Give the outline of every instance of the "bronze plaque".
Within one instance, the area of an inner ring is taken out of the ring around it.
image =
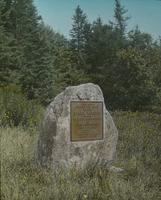
[[[71,101],[70,106],[70,120],[71,122],[70,127],[71,137],[71,141],[84,141],[95,140],[99,140],[103,139],[103,102],[95,101]]]

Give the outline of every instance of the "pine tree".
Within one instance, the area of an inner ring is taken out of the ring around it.
[[[87,37],[87,34],[90,28],[89,23],[88,23],[86,14],[84,14],[82,8],[81,10],[80,6],[77,6],[75,13],[73,17],[73,22],[72,29],[70,33],[71,39],[71,48],[74,55],[74,59],[77,65],[80,66],[81,64],[85,65],[86,64],[85,57],[85,49]]]
[[[19,75],[19,69],[21,62],[21,53],[17,45],[17,43],[12,33],[8,31],[8,27],[7,24],[9,24],[10,19],[10,15],[9,17],[11,7],[9,5],[9,1],[5,1],[1,0],[0,3],[0,85],[7,85],[13,83],[18,83]]]
[[[118,45],[117,36],[117,32],[113,27],[110,23],[110,25],[104,24],[101,18],[100,17],[94,21],[92,25],[92,29],[90,39],[88,42],[87,49],[87,63],[88,69],[87,74],[89,74],[91,78],[91,81],[99,85],[100,85],[103,90],[105,98],[111,96],[113,84],[113,80],[112,73],[113,69],[112,68],[113,64],[116,58],[116,54],[117,50],[121,47]]]
[[[14,0],[5,0],[5,3],[3,9],[3,13],[4,13],[2,17],[2,18],[4,25],[5,30],[9,33],[13,33],[13,25],[12,21],[13,23],[12,19],[13,20],[12,16],[13,6]]]
[[[71,49],[69,47],[69,43],[66,38],[58,33],[56,33],[51,30],[50,29],[48,34],[50,35],[50,43],[52,47],[52,55],[54,55],[53,70],[54,68],[54,80],[53,84],[54,96],[61,92],[65,87],[82,83],[87,82],[88,78],[87,77],[84,73],[82,69],[78,69],[74,62],[73,62]]]
[[[124,35],[126,28],[127,24],[127,20],[130,18],[126,16],[127,11],[124,7],[123,5],[122,7],[120,0],[115,0],[115,4],[114,15],[116,23],[116,25],[117,31],[118,29],[121,35]]]
[[[44,26],[41,23],[41,18],[38,14],[36,9],[33,4],[33,0],[15,0],[13,4],[13,12],[12,10],[13,18],[13,23],[14,27],[13,32],[15,38],[18,42],[18,45],[21,49],[23,53],[23,57],[21,65],[20,74],[21,74],[20,81],[23,90],[26,92],[29,99],[34,99],[34,98],[38,99],[43,103],[48,103],[51,96],[52,90],[53,75],[52,64],[53,59],[51,54],[50,43],[46,34]]]
[[[140,31],[138,26],[137,25],[135,29],[130,31],[128,34],[128,39],[129,39],[128,41],[130,46],[134,47],[143,51],[145,51],[152,47],[153,40],[152,39],[151,35],[147,33],[142,32]]]
[[[41,26],[37,26],[37,30],[34,30],[31,35],[26,46],[25,51],[25,57],[26,61],[22,71],[22,75],[21,80],[22,86],[25,91],[30,99],[36,98],[37,99],[42,103],[48,103],[51,101],[52,95],[53,78],[54,74],[53,69],[53,56],[51,50],[50,42],[45,32],[45,27]]]

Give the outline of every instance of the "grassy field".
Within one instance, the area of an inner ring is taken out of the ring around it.
[[[106,169],[102,169],[98,168],[93,170],[90,166],[82,171],[74,169],[66,171],[51,171],[37,168],[34,164],[34,154],[38,133],[33,130],[24,130],[20,128],[1,128],[0,132],[1,142],[1,199],[4,200],[81,200],[85,199],[94,200],[161,200],[161,115],[148,113],[114,112],[112,115],[119,131],[119,138],[117,150],[117,157],[114,166],[123,168],[124,172],[115,174],[117,173],[110,172]]]

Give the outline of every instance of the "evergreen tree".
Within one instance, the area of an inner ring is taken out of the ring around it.
[[[13,23],[12,19],[13,21],[12,16],[13,6],[14,0],[5,0],[5,3],[3,9],[2,22],[3,20],[5,30],[9,33],[12,33],[13,31],[13,25],[12,21]]]
[[[54,56],[54,61],[53,65],[54,73],[54,81],[53,85],[54,91],[54,95],[58,94],[60,92],[68,86],[75,85],[82,83],[87,82],[88,78],[84,73],[82,69],[78,69],[75,63],[73,62],[71,49],[69,47],[69,43],[62,35],[53,32],[52,35],[50,42],[52,46],[52,53]]]
[[[113,78],[111,74],[113,70],[112,67],[114,63],[115,61],[116,63],[116,53],[121,47],[119,46],[121,46],[119,42],[121,40],[117,40],[117,32],[110,23],[110,25],[108,25],[103,23],[100,17],[97,20],[93,22],[92,27],[91,35],[90,36],[90,40],[88,41],[87,50],[87,63],[88,69],[87,74],[91,76],[91,81],[96,83],[100,85],[103,90],[105,98],[111,95],[112,86],[113,82]]]
[[[19,75],[19,70],[21,63],[21,53],[18,47],[17,48],[17,43],[12,33],[8,32],[7,27],[6,25],[9,24],[9,19],[10,8],[7,3],[10,1],[5,1],[1,0],[0,3],[0,85],[5,85],[13,83],[18,83]]]
[[[90,67],[87,72],[88,73],[97,75],[100,74],[100,70],[102,69],[104,64],[107,57],[108,42],[108,26],[104,25],[100,17],[93,23],[92,28],[92,30],[90,36],[90,38],[87,44],[86,49],[87,58],[87,62]]]
[[[24,90],[27,94],[30,99],[34,98],[39,99],[40,102],[45,103],[45,104],[50,102],[52,97],[52,89],[54,72],[53,71],[53,57],[51,49],[50,42],[48,36],[45,31],[45,27],[39,25],[36,28],[28,39],[28,42],[25,49],[25,58],[26,60],[22,70],[22,75],[21,80],[22,86]]]
[[[23,55],[21,67],[20,72],[21,75],[20,80],[20,84],[22,85],[22,89],[26,92],[29,99],[38,98],[41,102],[45,103],[49,102],[52,95],[51,96],[53,77],[53,73],[52,64],[53,60],[52,58],[50,46],[47,35],[45,33],[43,25],[40,24],[40,17],[37,13],[37,11],[33,4],[33,0],[15,0],[13,3],[12,19],[14,28],[13,29],[13,33],[15,38],[18,42],[18,46],[22,49]]]
[[[115,4],[114,15],[116,23],[116,27],[119,32],[120,32],[121,36],[123,36],[125,32],[127,24],[127,20],[130,18],[126,16],[127,11],[124,7],[123,5],[122,7],[120,0],[115,0]]]
[[[33,0],[14,0],[13,5],[12,14],[12,18],[13,30],[12,30],[16,39],[20,41],[18,42],[25,42],[25,41],[36,29],[40,21],[41,17],[39,16],[35,7],[33,4]]]
[[[117,54],[117,59],[113,67],[113,93],[110,97],[111,98],[110,100],[111,104],[114,109],[119,108],[125,110],[133,110],[142,109],[146,106],[151,105],[154,97],[156,93],[155,88],[154,81],[153,81],[151,76],[150,71],[147,67],[147,63],[143,53],[136,48],[128,47],[128,48],[120,50]]]
[[[137,27],[133,30],[129,31],[128,36],[128,42],[131,47],[134,47],[143,51],[145,51],[149,49],[151,49],[153,41],[151,35],[147,33],[144,33],[140,31],[138,26],[135,26]]]
[[[73,54],[74,60],[79,67],[82,63],[84,65],[86,64],[85,57],[85,49],[87,37],[87,33],[89,32],[90,27],[88,22],[87,21],[87,17],[85,13],[84,15],[82,8],[81,10],[80,6],[77,6],[75,13],[73,17],[73,22],[72,29],[70,33],[71,39],[71,47]]]

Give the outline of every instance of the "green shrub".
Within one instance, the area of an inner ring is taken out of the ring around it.
[[[0,90],[0,111],[1,109],[0,116],[0,126],[18,126],[20,125],[24,127],[28,127],[37,126],[40,120],[42,113],[42,107],[39,105],[34,101],[29,101],[26,97],[21,91],[19,87],[11,85],[12,86],[1,87]]]

